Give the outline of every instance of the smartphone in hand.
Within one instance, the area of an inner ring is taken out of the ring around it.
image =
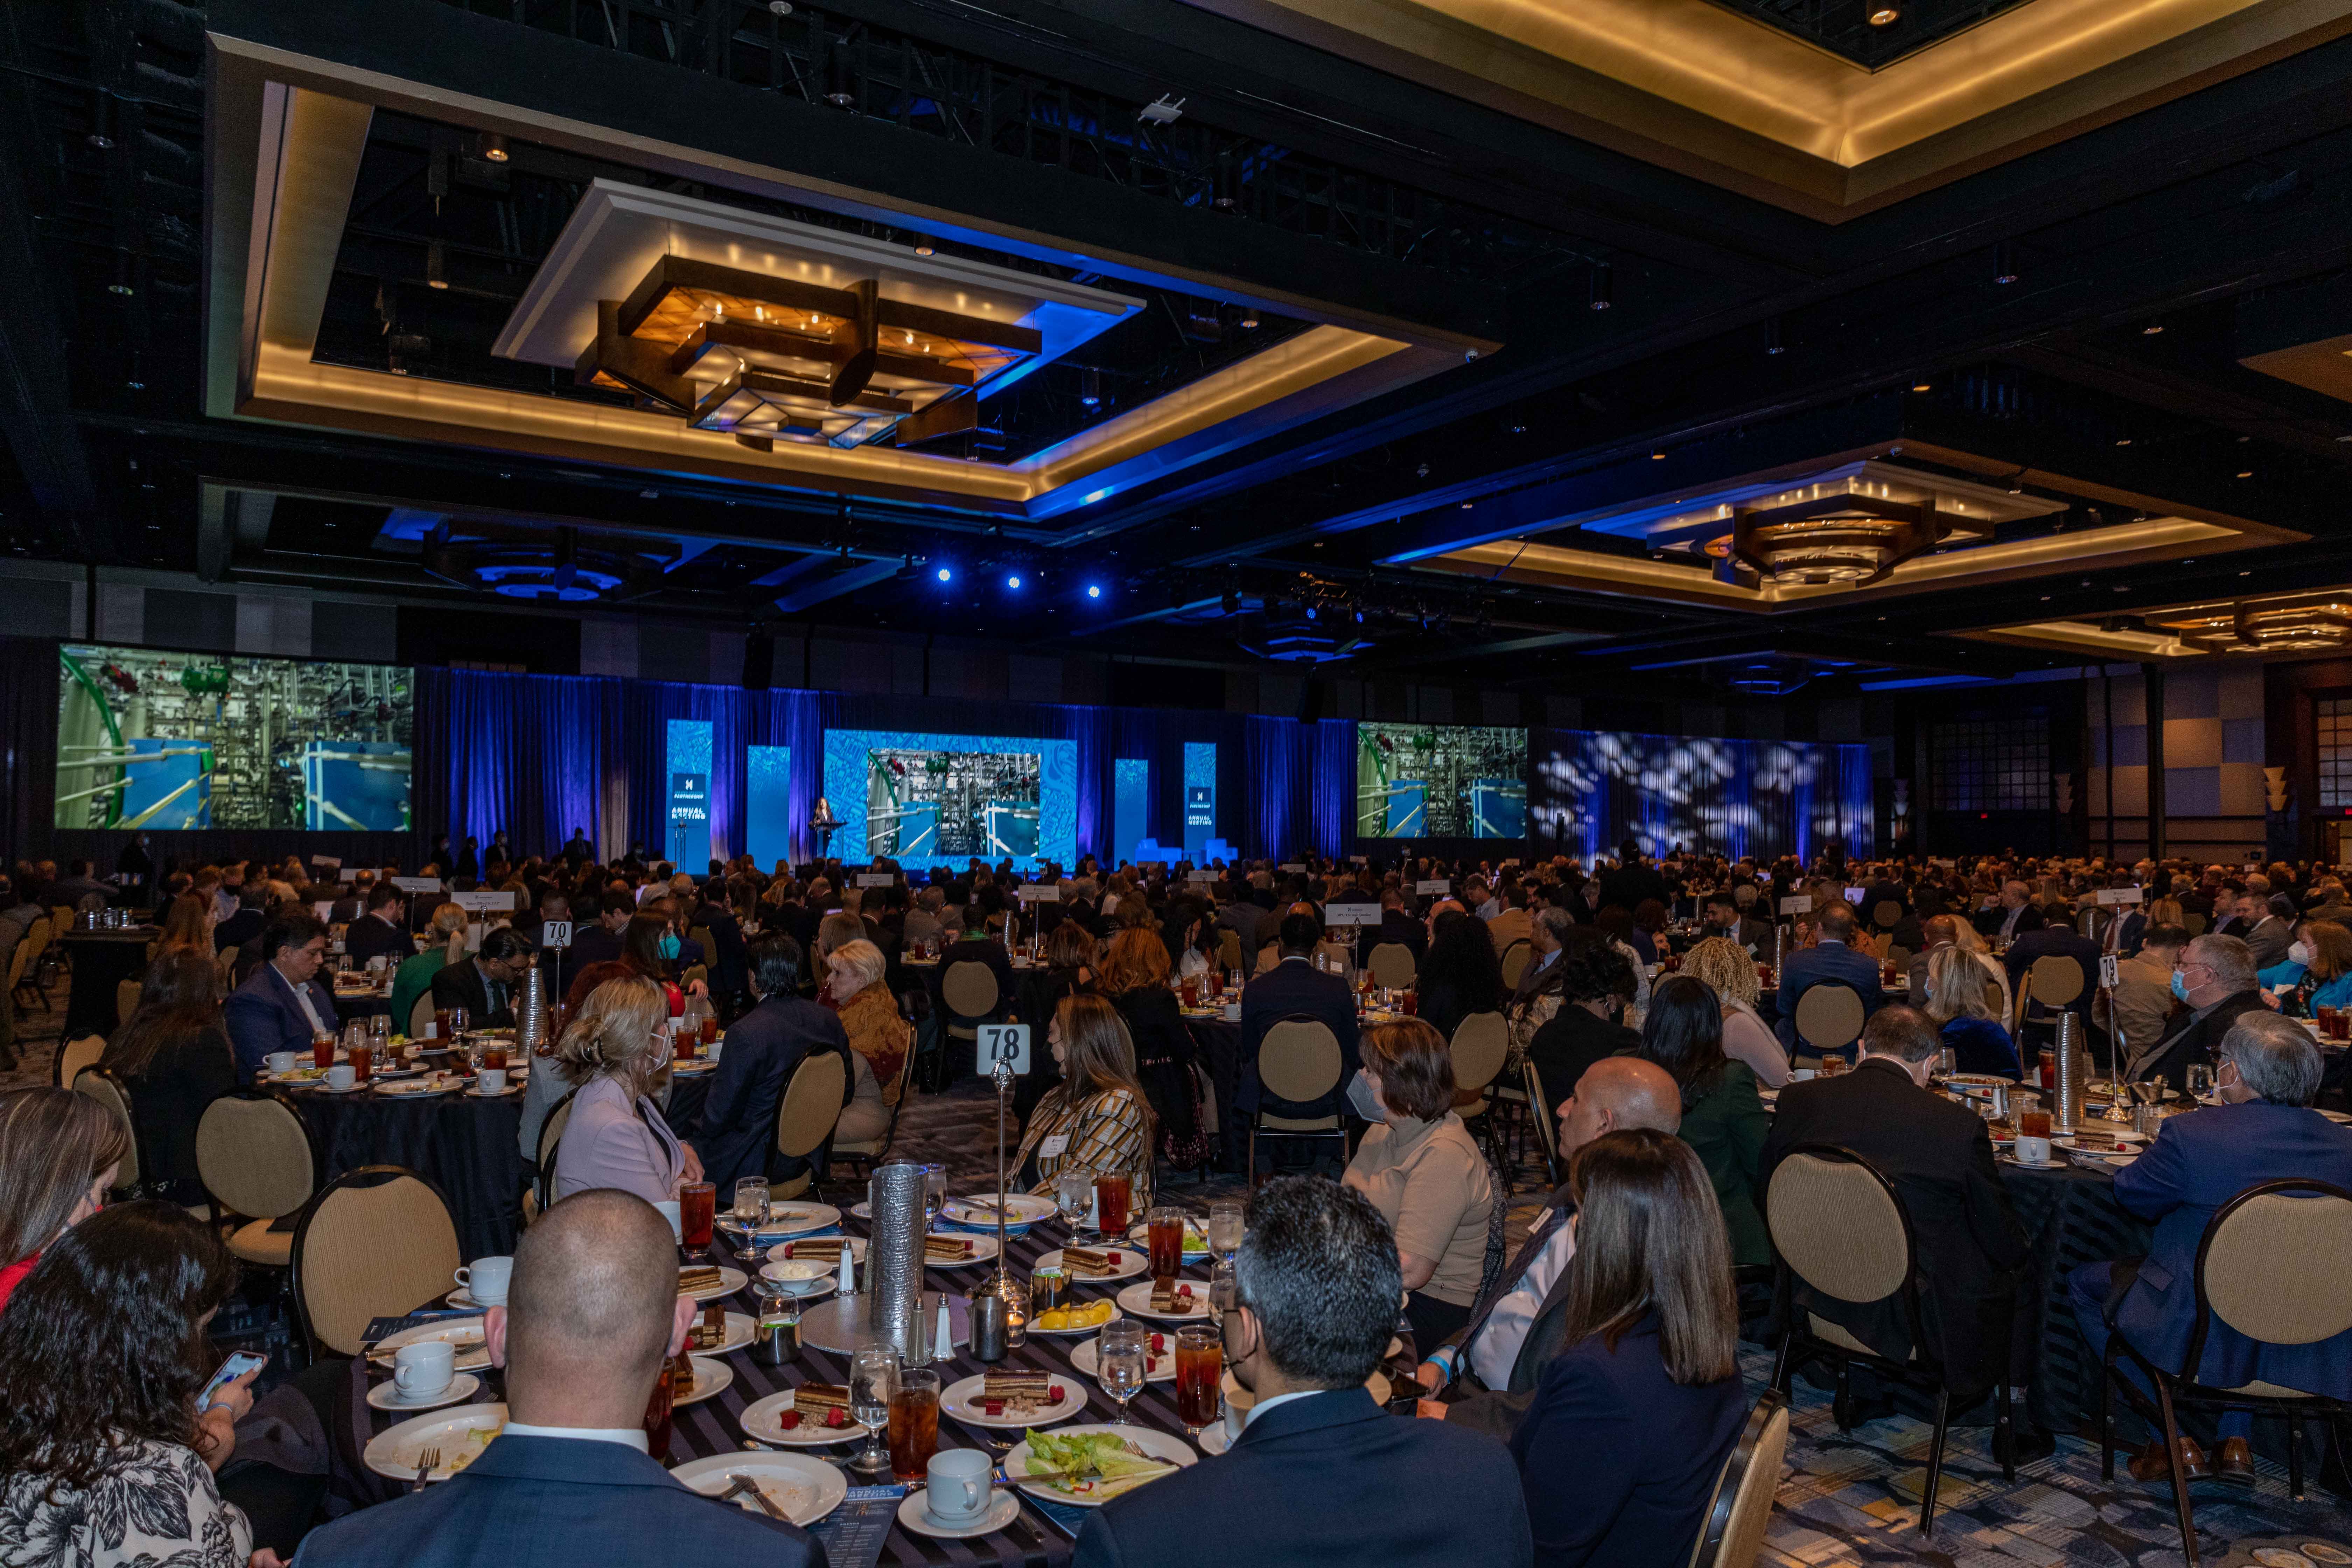
[[[240,1377],[267,1364],[268,1356],[249,1352],[238,1352],[231,1354],[211,1378],[197,1400],[197,1409],[202,1410],[209,1406],[215,1394],[224,1386]]]

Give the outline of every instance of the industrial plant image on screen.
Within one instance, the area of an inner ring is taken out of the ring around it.
[[[414,714],[411,672],[404,668],[67,644],[61,647],[56,826],[166,830],[215,828],[402,831],[410,827],[410,784]]]
[[[866,853],[902,859],[932,857],[1023,859],[1039,852],[1041,762],[1039,753],[878,749],[867,752]]]
[[[1512,728],[1360,722],[1357,728],[1357,836],[1367,838],[1520,838],[1526,835],[1526,774],[1528,731]]]

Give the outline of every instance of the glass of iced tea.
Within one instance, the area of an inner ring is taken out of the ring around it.
[[[371,1079],[373,1057],[373,1044],[363,1037],[347,1049],[348,1061],[352,1068],[355,1083],[366,1083]]]
[[[1180,985],[1182,1005],[1189,1009],[1200,1006],[1201,983],[1198,975],[1190,975],[1182,977]]]
[[[314,1066],[322,1071],[333,1064],[336,1043],[333,1035],[324,1031],[314,1032],[312,1043]]]
[[[1099,1233],[1115,1236],[1124,1234],[1129,1224],[1129,1207],[1131,1200],[1131,1181],[1126,1173],[1097,1174],[1095,1182]]]
[[[673,1044],[675,1058],[679,1061],[689,1061],[694,1059],[699,1038],[698,1026],[682,1023],[673,1027]]]
[[[1147,1237],[1150,1276],[1155,1279],[1172,1279],[1181,1270],[1184,1211],[1172,1206],[1155,1206],[1147,1213]]]
[[[706,1256],[711,1243],[715,1216],[715,1184],[709,1182],[690,1182],[680,1184],[679,1194],[681,1239],[690,1254],[697,1257]]]
[[[502,1069],[507,1067],[507,1046],[503,1040],[492,1039],[484,1045],[480,1065],[486,1068]]]
[[[893,1476],[900,1483],[910,1483],[926,1476],[928,1462],[937,1449],[940,1373],[929,1369],[902,1370],[888,1405],[887,1440]]]
[[[1176,1333],[1176,1401],[1179,1416],[1185,1423],[1189,1435],[1196,1438],[1203,1428],[1220,1420],[1220,1388],[1223,1367],[1223,1347],[1220,1329],[1197,1324],[1181,1327]]]
[[[1409,1017],[1417,1016],[1417,994],[1414,990],[1409,989],[1401,994],[1399,1000],[1403,1016]]]

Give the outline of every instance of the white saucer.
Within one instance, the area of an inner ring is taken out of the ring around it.
[[[368,1083],[354,1082],[353,1084],[338,1088],[320,1080],[311,1086],[316,1092],[340,1095],[355,1093],[364,1091],[372,1086]]]
[[[484,1310],[490,1305],[502,1305],[506,1303],[482,1303],[472,1298],[467,1287],[460,1287],[445,1296],[445,1305],[451,1309]]]
[[[1202,1429],[1194,1441],[1204,1454],[1212,1456],[1221,1455],[1226,1451],[1230,1442],[1221,1412],[1220,1418]]]
[[[373,1408],[389,1412],[413,1412],[429,1410],[470,1400],[481,1386],[480,1379],[471,1373],[457,1373],[443,1391],[432,1396],[414,1401],[401,1397],[395,1383],[387,1380],[368,1389],[367,1403]]]
[[[898,1512],[898,1523],[911,1533],[942,1539],[967,1539],[1001,1531],[1012,1522],[1019,1509],[1019,1495],[1008,1488],[998,1488],[989,1509],[977,1521],[953,1526],[935,1520],[928,1509],[928,1491],[913,1489],[902,1501]]]

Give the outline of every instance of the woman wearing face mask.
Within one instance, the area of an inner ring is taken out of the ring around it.
[[[1139,1213],[1151,1205],[1156,1122],[1137,1075],[1133,1054],[1115,1007],[1102,996],[1082,993],[1065,997],[1055,1007],[1047,1039],[1064,1080],[1040,1099],[1025,1127],[1014,1163],[1015,1179],[1040,1195],[1053,1193],[1057,1174],[1066,1166],[1090,1170],[1097,1174],[1128,1174],[1130,1182],[1130,1211]]]
[[[2280,1010],[2290,1016],[2311,1017],[2319,1005],[2342,1006],[2352,1001],[2352,930],[2331,921],[2305,921],[2296,929],[2296,937],[2283,963],[2259,972],[2257,978],[2264,991],[2275,996]]]
[[[575,977],[566,994],[567,1014],[576,1015],[589,995],[608,981],[625,976],[635,976],[655,982],[663,990],[672,1019],[682,1016],[688,992],[676,982],[673,960],[678,951],[677,939],[667,921],[656,914],[641,912],[632,916],[623,933],[620,958],[586,966]]]
[[[1465,1325],[1483,1278],[1490,1218],[1497,1198],[1484,1156],[1453,1109],[1455,1081],[1447,1043],[1428,1022],[1415,1017],[1372,1026],[1360,1037],[1361,1069],[1348,1086],[1349,1103],[1372,1125],[1343,1175],[1343,1184],[1362,1193],[1388,1220],[1396,1235],[1407,1296],[1406,1313],[1419,1344],[1436,1345]]]

